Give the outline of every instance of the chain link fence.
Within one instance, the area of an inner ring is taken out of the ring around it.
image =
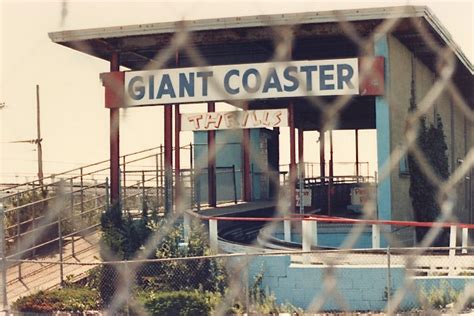
[[[240,226],[235,234],[255,234],[245,245],[231,243],[237,254],[215,255],[216,248],[222,249],[227,241],[217,239],[218,226],[207,221],[202,237],[190,237],[194,231],[185,228],[190,224],[183,215],[190,210],[199,213],[208,189],[201,180],[208,177],[207,161],[226,151],[226,142],[216,143],[214,152],[202,157],[174,183],[174,206],[172,212],[165,213],[163,151],[148,153],[138,160],[123,158],[121,165],[121,202],[119,206],[109,205],[108,184],[104,176],[86,184],[82,167],[79,176],[65,177],[60,182],[23,184],[19,193],[11,193],[1,201],[6,206],[2,233],[2,297],[4,310],[45,313],[61,310],[70,312],[95,311],[110,314],[134,314],[175,315],[184,309],[191,315],[215,314],[328,313],[372,312],[377,313],[422,313],[427,314],[472,312],[474,295],[474,259],[468,232],[463,235],[462,249],[441,239],[453,237],[445,232],[442,225],[459,222],[472,223],[472,167],[474,163],[472,97],[468,100],[459,89],[460,81],[455,75],[457,67],[467,67],[472,79],[472,64],[462,65],[458,60],[467,61],[445,33],[441,39],[407,7],[392,9],[369,30],[362,28],[342,10],[323,14],[336,27],[355,57],[361,58],[359,79],[362,83],[370,75],[376,53],[375,44],[384,38],[397,36],[401,26],[408,24],[433,61],[426,87],[415,92],[417,57],[409,51],[412,75],[404,90],[411,90],[406,101],[397,97],[398,90],[379,98],[385,102],[387,111],[402,104],[406,112],[392,119],[406,122],[397,144],[392,144],[386,160],[380,163],[376,180],[377,190],[370,190],[360,206],[358,218],[369,221],[381,219],[377,195],[394,176],[398,177],[401,166],[407,159],[413,173],[415,168],[433,194],[432,205],[422,200],[432,213],[429,226],[410,232],[414,248],[391,247],[386,243],[379,249],[352,249],[370,230],[370,222],[344,227],[339,250],[330,248],[307,251],[275,252],[261,247],[262,239],[268,241],[277,229],[273,222],[264,225],[267,236],[260,236],[261,227]],[[203,38],[186,22],[176,24],[166,47],[157,48],[140,69],[161,69],[172,63],[178,51],[193,66],[207,72],[211,66],[194,42]],[[256,150],[252,176],[267,179],[278,191],[272,212],[275,217],[290,218],[296,211],[291,209],[296,187],[313,184],[300,176],[303,172],[315,174],[311,166],[301,166],[302,173],[296,172],[296,163],[288,168],[289,176],[281,182],[281,174],[269,172],[267,157]],[[287,15],[283,24],[276,16],[260,17],[264,32],[272,34],[272,45],[265,62],[292,66],[292,54],[297,34],[304,34],[303,15]],[[426,120],[436,126],[437,116],[430,113],[438,113],[442,119],[457,117],[464,134],[456,130],[464,142],[464,148],[454,151],[454,135],[450,132],[449,148],[442,148],[442,156],[448,151],[447,174],[440,170],[425,144],[419,141]],[[320,113],[322,133],[336,129],[345,111],[358,97],[345,95],[329,99],[309,94],[303,98],[309,107]],[[221,167],[216,173],[217,182],[223,189],[218,199],[235,205],[242,201],[241,181],[244,170],[234,165]],[[327,185],[322,195],[330,196],[337,181],[329,169],[329,177],[315,177],[314,184]],[[45,243],[60,250],[53,255],[31,253]],[[392,229],[384,232],[404,246],[406,235]],[[222,101],[229,96],[212,77],[208,83],[220,92]],[[55,188],[49,207],[49,195],[35,186]],[[78,41],[73,48],[83,51],[94,49]],[[248,109],[248,101],[234,100],[233,105]],[[231,129],[228,138],[230,143],[240,131]],[[242,143],[242,151],[255,151],[249,144]],[[305,242],[301,227],[300,246]],[[396,62],[388,68],[396,73]],[[251,92],[242,99],[252,100]],[[438,21],[425,12],[432,21]],[[106,166],[96,172],[108,170]]]

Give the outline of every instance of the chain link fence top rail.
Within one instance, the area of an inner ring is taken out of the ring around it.
[[[474,296],[473,280],[453,295],[448,284],[430,286],[418,277],[450,274],[454,266],[456,276],[472,276],[474,272],[472,250],[467,246],[468,254],[458,254],[455,264],[443,253],[436,253],[443,248],[430,248],[443,232],[443,224],[457,222],[454,209],[457,204],[456,189],[471,175],[474,162],[474,148],[467,149],[447,178],[441,177],[417,141],[420,123],[446,94],[452,101],[453,111],[459,111],[467,125],[472,126],[474,119],[471,100],[466,100],[457,87],[453,77],[458,52],[450,41],[444,46],[411,12],[411,7],[391,8],[389,17],[379,21],[371,32],[361,32],[342,10],[327,13],[343,32],[346,39],[355,47],[363,61],[360,66],[359,81],[368,78],[374,59],[374,43],[396,31],[400,23],[409,23],[436,61],[433,79],[425,93],[416,96],[416,107],[407,112],[404,136],[378,171],[377,184],[390,180],[390,174],[398,172],[400,161],[410,154],[436,193],[436,204],[440,211],[435,224],[429,226],[416,247],[399,249],[351,250],[377,218],[377,197],[373,191],[363,205],[359,223],[348,225],[348,232],[341,244],[342,250],[321,250],[306,252],[264,253],[257,241],[245,247],[260,254],[210,255],[209,250],[192,254],[192,238],[166,253],[164,248],[157,249],[157,245],[172,245],[171,240],[184,240],[184,236],[176,236],[175,227],[183,228],[182,219],[187,210],[199,208],[201,201],[196,192],[196,180],[207,172],[202,161],[189,170],[185,185],[176,190],[174,210],[165,216],[162,211],[164,194],[162,148],[154,148],[135,157],[122,156],[121,165],[121,197],[123,213],[140,218],[140,211],[153,208],[162,219],[150,219],[146,224],[152,228],[143,245],[126,261],[105,243],[101,243],[100,255],[106,262],[91,260],[78,262],[74,238],[83,239],[82,249],[98,244],[98,234],[89,234],[93,229],[99,227],[101,214],[110,207],[109,203],[107,175],[108,165],[103,162],[57,175],[41,184],[37,181],[7,189],[12,192],[1,200],[5,206],[3,254],[4,288],[8,289],[8,296],[16,298],[25,293],[25,288],[14,286],[14,279],[25,279],[30,275],[42,276],[40,270],[49,271],[49,277],[34,280],[48,288],[58,287],[58,282],[50,280],[53,273],[61,273],[61,286],[68,287],[77,280],[75,287],[102,289],[95,299],[109,302],[99,307],[109,314],[131,313],[142,314],[153,313],[155,295],[164,291],[196,290],[207,294],[216,315],[245,312],[270,313],[277,309],[303,313],[301,308],[288,304],[285,309],[274,296],[279,287],[293,277],[300,284],[311,282],[319,286],[315,291],[296,287],[293,302],[310,302],[305,311],[349,311],[354,300],[349,291],[368,281],[353,275],[349,268],[364,266],[358,274],[371,275],[369,280],[383,279],[383,285],[375,295],[380,304],[359,306],[359,310],[383,310],[390,314],[418,306],[429,314],[439,307],[433,304],[434,297],[450,292],[453,304],[443,305],[451,314],[457,314],[471,304]],[[196,33],[190,29],[192,22],[175,23],[175,31],[167,46],[160,49],[142,70],[161,69],[174,59],[177,51],[186,56],[192,65],[206,72],[210,66],[200,50],[193,43]],[[274,16],[262,16],[259,21],[273,34],[274,46],[269,64],[279,62],[291,67],[295,33],[305,27],[297,21],[305,15],[287,15],[284,25]],[[333,130],[338,126],[342,113],[356,97],[349,95],[338,96],[330,100],[312,95],[306,95],[308,104],[322,113],[323,131]],[[279,190],[274,217],[286,218],[292,215],[290,199],[298,177],[296,173],[282,185],[279,175],[269,173],[268,178]],[[60,256],[57,260],[30,259],[47,242],[52,247],[72,247],[72,255],[68,258]],[[219,171],[229,184],[241,170],[229,165]],[[278,225],[268,221],[258,241],[268,240]],[[228,93],[211,77],[208,84],[221,93],[222,100],[228,99]],[[262,170],[268,170],[262,155],[256,155],[255,164]],[[391,106],[399,106],[401,101],[392,96],[381,96]],[[235,186],[222,200],[236,202]],[[397,236],[384,229],[381,235],[396,241]],[[93,47],[82,47],[83,42],[76,42],[78,51],[91,51]],[[224,141],[215,145],[214,156],[224,149]],[[233,105],[246,109],[248,102],[236,100]],[[314,269],[311,275],[300,272],[309,268],[305,261]],[[169,254],[178,254],[190,258],[168,258]],[[441,294],[432,289],[446,287]],[[251,93],[242,99],[253,99]],[[240,132],[232,129],[227,135]]]

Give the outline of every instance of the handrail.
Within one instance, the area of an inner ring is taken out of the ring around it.
[[[420,227],[441,227],[445,228],[453,226],[463,228],[474,229],[474,224],[447,222],[429,222],[407,221],[382,220],[370,219],[358,219],[335,217],[325,216],[305,215],[295,214],[291,216],[275,217],[236,217],[210,216],[199,214],[192,212],[187,212],[187,213],[200,219],[207,220],[230,221],[249,221],[247,222],[258,221],[272,222],[283,221],[313,221],[329,223],[365,224],[376,225],[390,225],[397,226]]]

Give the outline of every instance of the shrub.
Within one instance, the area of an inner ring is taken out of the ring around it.
[[[227,276],[222,259],[191,259],[189,260],[175,260],[145,264],[139,269],[137,283],[141,287],[150,291],[169,291],[192,290],[196,289],[206,291],[223,293],[227,283]],[[178,224],[171,228],[168,233],[157,246],[156,257],[161,259],[168,258],[203,256],[210,254],[210,250],[207,244],[208,239],[201,224],[194,222],[192,225],[188,244],[184,247],[179,244],[184,240],[182,235],[183,229],[182,225]],[[167,225],[167,221],[163,220],[156,229],[162,229],[163,225]]]
[[[99,306],[99,296],[97,291],[87,288],[65,288],[51,291],[40,291],[34,294],[20,298],[13,303],[13,308],[20,312],[45,313],[50,313],[56,311],[81,312],[88,310],[97,310]]]
[[[184,291],[176,291],[174,292],[155,292],[147,295],[144,299],[145,308],[153,315],[170,316],[195,316],[210,315],[211,307],[204,293]]]

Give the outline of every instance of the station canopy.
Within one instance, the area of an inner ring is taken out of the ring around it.
[[[447,31],[426,6],[407,6],[364,9],[237,17],[134,25],[55,32],[49,34],[52,41],[81,52],[109,61],[113,52],[120,52],[120,65],[132,70],[153,69],[154,65],[161,64],[162,68],[193,67],[198,66],[189,55],[190,49],[197,51],[207,65],[224,65],[267,62],[274,57],[276,48],[282,36],[278,30],[290,26],[293,37],[291,60],[308,60],[346,58],[353,58],[361,55],[360,49],[348,36],[341,21],[349,22],[349,27],[363,38],[367,38],[385,19],[400,18],[391,33],[431,69],[436,72],[438,60],[436,52],[419,29],[425,29],[435,45],[450,47],[455,54],[457,65],[453,78],[454,83],[471,106],[473,102],[473,65],[455,43]],[[357,96],[351,100],[351,104],[342,111],[338,129],[375,128],[375,102],[373,96]],[[296,127],[301,127],[306,130],[315,130],[321,128],[322,112],[309,105],[306,98],[292,98],[295,111]],[[189,33],[189,39],[179,53],[178,65],[173,54],[162,65],[160,58],[169,47],[174,35],[184,27]],[[291,100],[284,98],[278,99],[248,100],[250,109],[286,107]],[[331,104],[333,97],[320,97],[321,103]]]

